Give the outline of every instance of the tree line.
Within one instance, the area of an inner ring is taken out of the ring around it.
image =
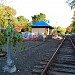
[[[31,27],[30,27],[32,23],[35,23],[41,20],[43,20],[47,22],[49,20],[46,19],[46,15],[43,13],[38,14],[31,16],[32,20],[33,21],[29,21],[28,19],[21,15],[17,17],[15,17],[16,13],[16,10],[10,7],[11,6],[0,5],[0,28],[6,28],[8,25],[8,21],[10,21],[10,25],[14,25],[12,26],[15,27],[17,26],[23,28],[23,30],[27,29],[28,27],[28,31],[31,31]]]

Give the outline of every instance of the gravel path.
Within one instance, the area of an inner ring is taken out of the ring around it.
[[[0,58],[0,75],[32,75],[32,70],[33,68],[38,62],[48,56],[45,55],[49,54],[47,55],[51,57],[54,52],[58,46],[61,41],[62,40],[56,40],[50,39],[50,40],[45,42],[41,41],[26,41],[25,44],[25,50],[21,52],[17,51],[16,52],[11,54],[12,56],[12,61],[13,59],[17,68],[17,71],[16,72],[11,74],[7,72],[3,72],[2,68],[6,63],[6,57],[2,58]],[[36,47],[37,46],[36,45],[40,44],[41,45]],[[16,48],[19,50],[19,47]],[[32,46],[36,46],[34,47]]]

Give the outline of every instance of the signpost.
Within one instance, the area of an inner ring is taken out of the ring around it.
[[[11,43],[10,43],[10,38],[13,37],[11,36],[12,35],[12,27],[10,26],[10,21],[12,20],[8,19],[8,27],[7,26],[6,33],[7,33],[7,64],[3,67],[3,69],[5,73],[6,71],[10,73],[12,73],[16,71],[16,66],[14,65],[14,61],[11,59]],[[11,36],[11,37],[10,37]]]
[[[11,59],[11,52],[10,39],[10,35],[8,35],[7,38],[7,50],[8,48],[7,55],[7,63],[3,68],[4,72],[6,72],[6,71],[10,73],[12,73],[16,71],[16,66],[15,66],[13,61]]]

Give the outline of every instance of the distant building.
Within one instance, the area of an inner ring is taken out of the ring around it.
[[[19,27],[14,27],[15,30],[19,32],[21,32],[21,28]]]
[[[52,29],[55,29],[51,26],[50,25],[50,20],[48,23],[44,21],[41,20],[41,21],[31,25],[32,29],[32,33],[38,32],[39,33],[43,33],[47,35],[49,35],[51,33]]]

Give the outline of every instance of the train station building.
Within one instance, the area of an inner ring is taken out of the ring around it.
[[[51,33],[54,28],[51,26],[50,27],[50,22],[48,23],[42,20],[36,23],[31,25],[32,29],[32,33],[36,33],[37,32],[42,34],[43,33],[46,35],[52,34]]]

